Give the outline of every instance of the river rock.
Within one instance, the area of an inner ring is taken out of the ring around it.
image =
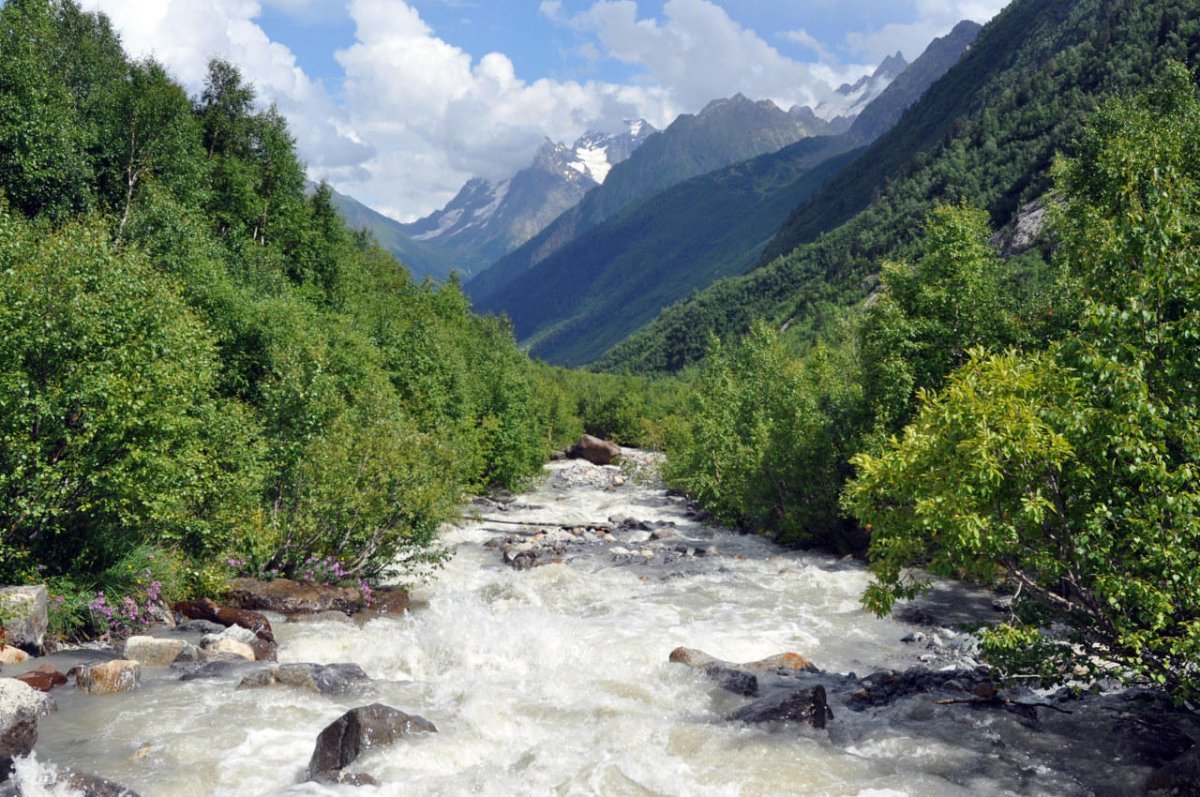
[[[307,582],[282,578],[270,580],[238,578],[231,583],[229,602],[231,606],[245,610],[272,611],[287,615],[298,614],[309,614],[327,611],[338,611],[348,615],[364,608],[366,602],[357,588],[328,585],[318,585]]]
[[[274,636],[269,620],[260,613],[240,608],[220,607],[208,598],[199,600],[177,602],[172,605],[172,610],[181,614],[188,619],[197,619],[217,623],[225,627],[238,626],[251,631],[264,640],[274,642]]]
[[[338,663],[327,665],[307,663],[279,664],[251,673],[244,677],[238,687],[239,689],[260,688],[278,685],[292,686],[324,695],[341,695],[369,680],[366,674],[359,665],[352,663]]]
[[[403,614],[408,611],[410,602],[409,594],[403,587],[395,586],[384,586],[375,588],[372,592],[371,603],[364,611],[371,615],[396,615]]]
[[[436,726],[427,720],[380,703],[375,703],[348,711],[324,729],[319,735],[307,771],[308,779],[326,782],[341,782],[340,770],[351,764],[367,749],[392,744],[395,740],[416,732],[437,732]]]
[[[1144,784],[1145,793],[1157,797],[1194,797],[1200,794],[1200,747],[1193,747],[1191,750],[1152,773]]]
[[[827,721],[833,719],[833,714],[827,703],[826,693],[823,686],[817,685],[813,687],[772,693],[741,708],[730,715],[730,719],[751,723],[776,722],[805,722],[818,729],[825,729]]]
[[[0,650],[0,666],[7,665],[21,664],[29,659],[29,654],[23,650],[13,645],[4,645]]]
[[[8,777],[13,758],[28,755],[33,749],[38,737],[38,718],[45,714],[50,704],[49,697],[26,684],[11,678],[0,678],[0,781]]]
[[[22,682],[41,692],[49,692],[54,688],[68,683],[67,677],[49,664],[44,663],[32,671],[17,675],[14,679]]]
[[[789,651],[752,662],[740,665],[744,669],[761,672],[771,671],[780,672],[792,672],[801,671],[818,672],[812,661],[797,653]]]
[[[576,443],[567,449],[566,456],[570,459],[583,459],[595,465],[610,465],[621,452],[620,447],[613,443],[584,433]]]
[[[206,658],[211,659],[222,659],[227,658],[254,661],[258,660],[253,643],[259,641],[257,635],[248,629],[238,626],[230,626],[218,634],[212,634],[204,636],[201,641],[200,646]]]
[[[134,690],[140,685],[141,665],[136,661],[125,659],[118,659],[102,663],[82,666],[74,669],[75,674],[76,688],[93,696],[125,693]]]
[[[4,623],[7,644],[16,646],[34,654],[41,654],[44,650],[45,637],[48,626],[48,591],[46,585],[14,586],[0,588],[0,613],[9,617]]]
[[[143,636],[130,636],[125,642],[124,655],[126,659],[136,660],[145,666],[168,666],[176,661],[189,645],[183,639],[168,639]]]
[[[758,680],[756,676],[734,664],[717,659],[699,650],[681,647],[672,651],[669,657],[670,662],[679,663],[700,671],[727,691],[746,696],[752,696],[758,694]]]
[[[81,797],[139,797],[137,793],[122,785],[95,775],[60,768],[39,784],[47,791],[38,791],[37,794],[59,793],[63,789],[70,790],[71,794]],[[21,797],[27,795],[15,781],[0,783],[0,797]]]

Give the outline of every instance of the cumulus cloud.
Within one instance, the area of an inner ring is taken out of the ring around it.
[[[869,33],[852,33],[846,37],[847,44],[854,50],[865,54],[876,61],[900,49],[909,60],[918,57],[933,38],[946,34],[960,21],[968,19],[983,23],[995,16],[1011,0],[914,0],[914,21],[907,23],[891,23]]]
[[[594,33],[610,57],[642,68],[641,81],[662,87],[681,110],[695,111],[711,100],[740,92],[756,99],[768,98],[785,108],[795,104],[815,104],[835,86],[869,69],[864,65],[820,66],[799,62],[783,55],[753,31],[740,25],[720,6],[710,0],[668,0],[663,7],[663,21],[639,18],[635,0],[597,0],[586,10],[564,20],[577,29]],[[543,1],[542,12],[555,19],[564,19],[561,3]]]
[[[352,128],[384,153],[363,164],[369,179],[333,174],[357,196],[374,198],[374,205],[393,216],[410,217],[443,205],[471,175],[500,180],[529,164],[544,139],[571,140],[589,128],[616,129],[623,119],[644,116],[659,127],[670,121],[674,113],[667,95],[655,87],[544,79],[528,82],[517,76],[512,61],[502,53],[489,53],[478,59],[438,37],[412,6],[393,0],[352,0],[349,10],[356,27],[356,44],[335,54],[345,73],[342,104]]]
[[[327,177],[337,188],[398,219],[413,219],[443,206],[469,177],[505,178],[528,164],[544,140],[570,141],[588,129],[616,130],[624,119],[642,117],[661,128],[681,112],[696,112],[712,99],[740,92],[755,99],[770,98],[782,106],[815,103],[834,87],[868,72],[882,55],[902,48],[911,59],[929,39],[964,17],[986,19],[1003,0],[914,0],[916,23],[887,26],[846,43],[870,57],[870,64],[840,64],[818,40],[800,28],[775,36],[811,47],[819,61],[807,64],[785,56],[754,31],[739,24],[714,0],[667,0],[659,17],[639,18],[635,0],[593,0],[570,8],[560,0],[542,0],[539,11],[574,37],[574,53],[588,63],[612,59],[632,66],[637,76],[628,85],[595,80],[530,79],[517,74],[512,59],[500,52],[473,55],[438,36],[410,0],[349,0],[345,8],[355,29],[355,43],[334,54],[345,75],[335,96],[304,73],[291,49],[271,39],[259,23],[265,8],[301,19],[331,12],[325,0],[81,0],[85,8],[108,13],[131,54],[157,57],[192,93],[201,90],[209,57],[221,56],[237,64],[265,103],[274,102],[287,117],[313,177]],[[466,6],[468,0],[437,0],[445,5]]]

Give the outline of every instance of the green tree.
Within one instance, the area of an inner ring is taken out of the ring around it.
[[[1080,329],[1041,355],[975,355],[940,394],[924,394],[915,421],[878,456],[857,456],[858,479],[847,488],[846,507],[873,529],[870,554],[876,582],[867,594],[867,604],[880,611],[924,588],[924,580],[906,566],[924,563],[934,574],[968,574],[989,582],[1008,580],[1020,588],[1015,620],[985,635],[985,653],[1007,672],[1031,672],[1052,683],[1084,672],[1150,679],[1181,700],[1194,698],[1200,690],[1200,370],[1196,355],[1200,331],[1200,105],[1186,68],[1172,64],[1159,87],[1144,97],[1107,103],[1087,130],[1076,157],[1058,167],[1059,185],[1068,202],[1059,226],[1061,265],[1077,276],[1086,292]]]
[[[0,7],[0,186],[14,207],[31,216],[46,213],[59,217],[81,209],[89,203],[90,170],[85,154],[86,136],[71,93],[63,81],[56,58],[60,49],[54,9],[46,0],[12,0]]]

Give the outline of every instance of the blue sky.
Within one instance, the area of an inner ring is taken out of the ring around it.
[[[696,113],[710,100],[740,92],[754,99],[771,99],[781,106],[816,103],[842,82],[852,81],[897,49],[912,61],[930,40],[965,18],[987,22],[1006,0],[238,0],[81,0],[85,8],[108,12],[132,54],[157,57],[193,92],[200,90],[208,58],[217,55],[237,63],[265,102],[274,102],[288,118],[311,174],[399,219],[413,219],[442,206],[472,175],[499,179],[526,165],[544,138],[569,142],[588,129],[619,129],[623,119],[642,117],[662,128],[680,113]]]

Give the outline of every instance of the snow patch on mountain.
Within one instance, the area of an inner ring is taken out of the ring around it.
[[[855,117],[868,104],[882,93],[893,80],[907,67],[908,63],[901,52],[897,51],[895,55],[886,57],[872,74],[863,76],[853,84],[844,84],[834,91],[832,95],[819,102],[813,109],[816,116],[826,121],[832,121],[840,117]]]
[[[602,184],[613,165],[608,159],[607,146],[591,147],[587,146],[581,147],[577,146],[574,152],[577,159],[567,165],[581,173],[589,177],[598,184]]]

